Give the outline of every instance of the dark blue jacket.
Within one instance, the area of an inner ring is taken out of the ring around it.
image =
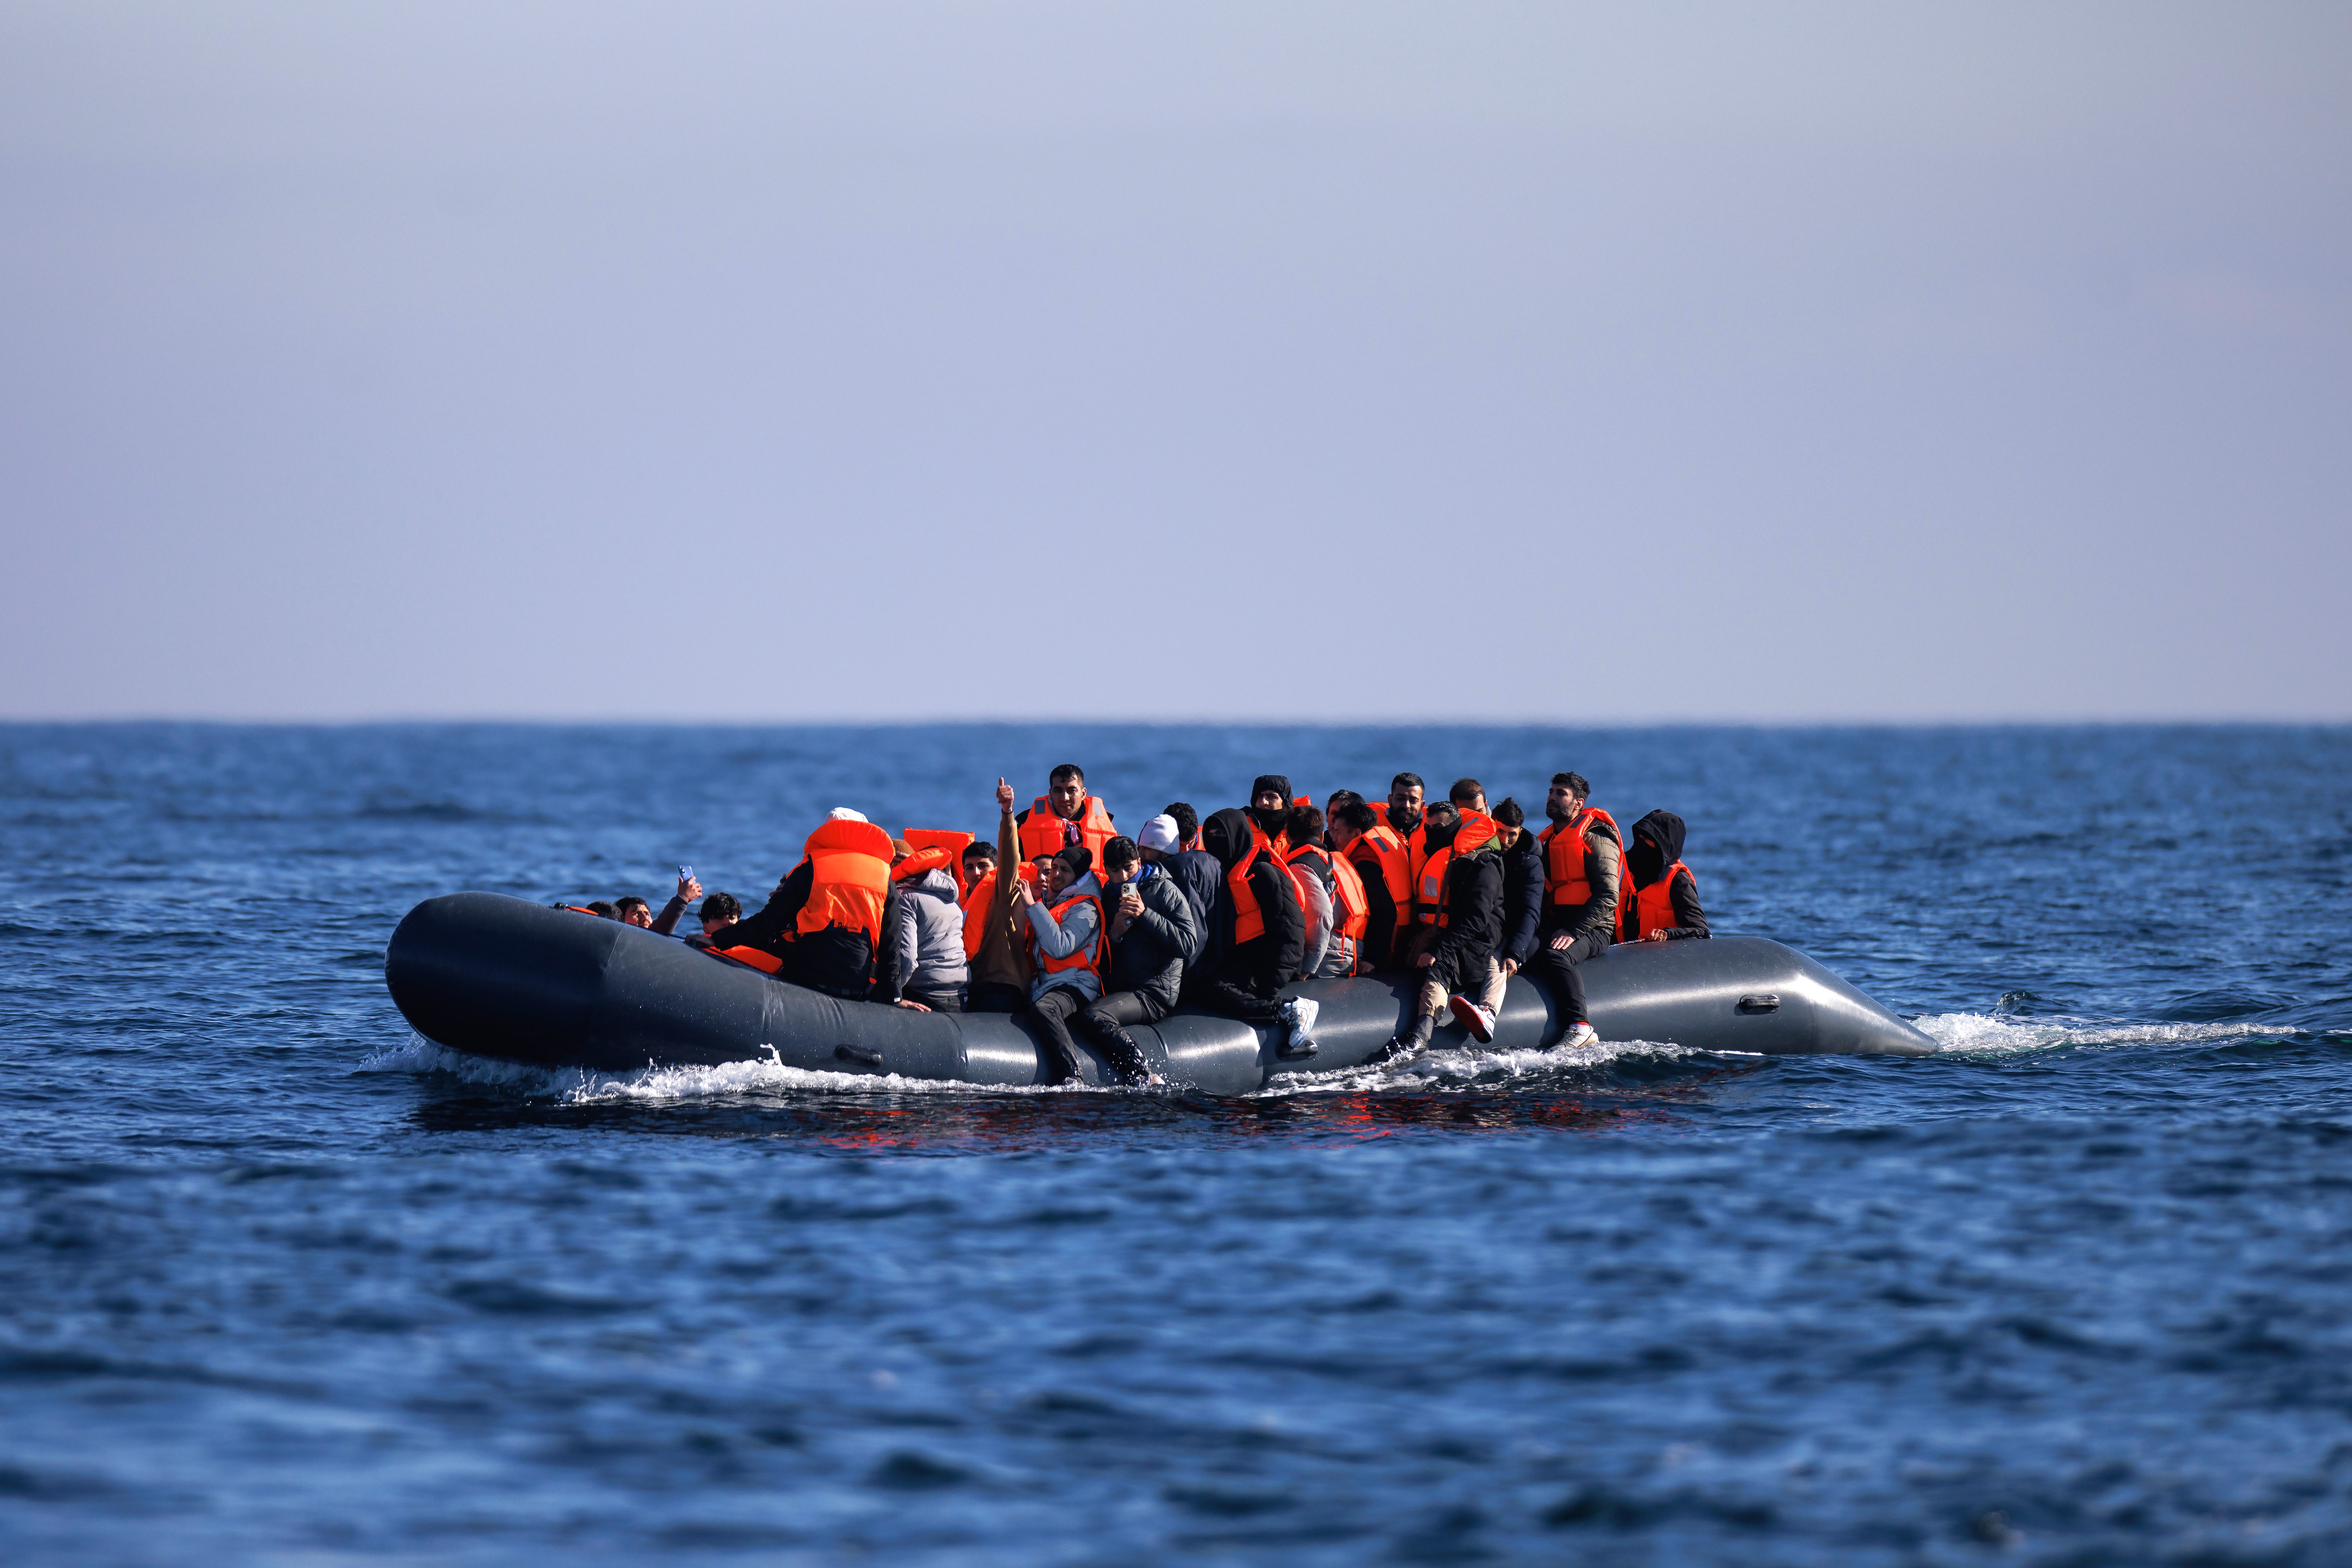
[[[1496,956],[1498,962],[1508,958],[1524,967],[1537,950],[1545,887],[1544,852],[1535,834],[1522,829],[1513,848],[1500,851],[1504,864],[1502,938]]]

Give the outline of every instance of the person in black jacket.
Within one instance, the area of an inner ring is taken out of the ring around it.
[[[1248,816],[1237,807],[1214,812],[1202,826],[1204,850],[1214,856],[1228,879],[1240,869],[1263,922],[1263,931],[1243,942],[1234,939],[1236,908],[1229,881],[1222,882],[1213,925],[1218,942],[1217,957],[1194,971],[1185,998],[1206,1011],[1253,1024],[1290,1023],[1293,1038],[1284,1049],[1302,1056],[1313,1053],[1307,1033],[1296,1021],[1296,1010],[1276,996],[1280,987],[1296,977],[1304,956],[1306,921],[1289,872],[1272,853],[1255,846]]]
[[[1429,937],[1412,960],[1423,979],[1410,1032],[1391,1039],[1376,1059],[1423,1048],[1430,1044],[1439,1014],[1450,1007],[1481,1041],[1492,1039],[1493,1005],[1504,983],[1495,957],[1503,934],[1505,868],[1503,856],[1491,838],[1475,843],[1465,840],[1462,818],[1444,802],[1429,807],[1425,824],[1433,854],[1441,847],[1453,850],[1444,879],[1444,925],[1428,928]],[[1473,1001],[1473,994],[1491,1000]]]
[[[1626,886],[1620,895],[1618,941],[1654,942],[1709,938],[1711,934],[1690,870],[1680,863],[1686,828],[1681,817],[1660,808],[1650,812],[1633,826],[1624,857]],[[1663,899],[1658,888],[1665,883]]]
[[[1188,956],[1199,945],[1198,918],[1189,898],[1163,868],[1144,861],[1136,842],[1118,836],[1105,844],[1103,879],[1111,955],[1106,994],[1084,1007],[1072,1021],[1074,1029],[1104,1050],[1130,1082],[1150,1084],[1161,1081],[1147,1067],[1128,1026],[1157,1022],[1176,1007]]]
[[[1507,797],[1491,809],[1496,830],[1495,843],[1503,858],[1505,877],[1501,938],[1496,956],[1502,975],[1513,975],[1527,964],[1537,950],[1545,885],[1544,857],[1534,835],[1524,830],[1524,811],[1514,799]]]

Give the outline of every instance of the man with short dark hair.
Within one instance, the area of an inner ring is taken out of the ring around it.
[[[654,918],[647,901],[641,897],[630,895],[623,897],[614,902],[614,916],[624,923],[644,929],[651,929]]]
[[[1385,823],[1408,843],[1422,825],[1425,786],[1419,774],[1409,773],[1398,773],[1392,779],[1385,805]]]
[[[1200,819],[1195,810],[1190,804],[1179,801],[1171,803],[1163,808],[1162,814],[1171,818],[1177,826],[1179,848],[1187,851],[1200,850]]]
[[[718,940],[742,917],[740,904],[734,895],[721,891],[709,894],[704,900],[698,913],[701,930],[698,934],[688,939],[694,945],[709,947],[721,945]]]
[[[1329,822],[1335,858],[1344,858],[1354,867],[1367,900],[1366,929],[1358,947],[1358,969],[1363,973],[1389,969],[1397,959],[1396,948],[1401,931],[1411,924],[1412,907],[1408,854],[1395,832],[1379,820],[1372,806],[1360,798],[1334,807]]]
[[[1460,809],[1486,814],[1487,809],[1483,785],[1475,779],[1465,777],[1455,781],[1449,790],[1448,799]]]
[[[1072,1027],[1101,1048],[1130,1083],[1158,1082],[1128,1029],[1133,1026],[1156,1024],[1177,1005],[1188,955],[1199,946],[1198,920],[1190,900],[1160,864],[1147,860],[1135,842],[1120,836],[1106,844],[1103,879],[1109,916],[1110,963],[1104,994],[1077,1012]]]
[[[1049,771],[1049,791],[1016,817],[1021,854],[1030,863],[1041,856],[1054,854],[1074,843],[1087,848],[1092,865],[1099,866],[1101,847],[1117,832],[1111,814],[1102,801],[1087,793],[1085,773],[1076,764],[1065,763]]]
[[[602,900],[593,900],[583,908],[589,912],[605,920],[615,920],[619,919],[614,903]]]
[[[1549,825],[1538,843],[1544,860],[1544,894],[1538,923],[1538,942],[1525,970],[1549,995],[1564,1031],[1559,1044],[1574,1047],[1591,1045],[1597,1037],[1588,1018],[1585,994],[1578,966],[1604,951],[1615,934],[1616,917],[1622,892],[1622,854],[1618,826],[1607,812],[1589,805],[1590,783],[1580,774],[1566,771],[1554,774],[1545,805]]]

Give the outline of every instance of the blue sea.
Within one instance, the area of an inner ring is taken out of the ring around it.
[[[6,726],[0,728],[0,1552],[8,1563],[702,1563],[1000,1564],[1486,1563],[1983,1564],[2347,1563],[2352,1542],[2352,730],[2267,728],[1749,730]],[[1679,811],[1711,919],[1807,950],[1937,1040],[1935,1058],[1749,1058],[1625,1042],[1579,1052],[1458,1054],[1292,1081],[1239,1100],[1154,1091],[999,1091],[743,1067],[583,1078],[475,1063],[413,1037],[383,987],[386,938],[415,901],[462,888],[549,900],[667,893],[678,862],[756,905],[826,808],[848,804],[887,825],[985,829],[1000,773],[1029,798],[1074,760],[1129,829],[1171,800],[1238,805],[1259,771],[1314,795],[1470,774],[1537,811],[1550,773],[1573,767],[1622,822],[1656,805]]]

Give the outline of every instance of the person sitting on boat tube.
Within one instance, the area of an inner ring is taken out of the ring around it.
[[[1591,785],[1582,775],[1569,771],[1554,774],[1545,806],[1549,824],[1538,840],[1544,858],[1544,895],[1537,948],[1526,966],[1527,974],[1552,997],[1555,1015],[1567,1025],[1560,1045],[1589,1046],[1596,1037],[1588,1018],[1584,989],[1577,966],[1601,952],[1614,937],[1623,862],[1619,826],[1607,812],[1588,805]]]
[[[1319,947],[1313,934],[1309,934],[1307,978],[1339,978],[1355,973],[1359,947],[1369,922],[1369,900],[1357,869],[1327,847],[1324,814],[1309,803],[1293,805],[1285,837],[1289,846],[1282,855],[1311,904],[1319,900],[1324,924]],[[1310,908],[1310,932],[1315,914]]]
[[[1214,812],[1202,825],[1202,843],[1223,870],[1215,916],[1216,955],[1193,972],[1185,999],[1209,1012],[1253,1024],[1284,1024],[1288,1032],[1280,1054],[1291,1058],[1314,1055],[1312,1031],[1318,1005],[1308,1000],[1279,998],[1279,989],[1297,976],[1304,957],[1306,923],[1294,882],[1259,824],[1239,807]]]
[[[1144,861],[1163,870],[1185,895],[1195,917],[1195,940],[1185,956],[1188,974],[1203,962],[1213,945],[1209,937],[1223,871],[1214,857],[1201,849],[1185,847],[1182,820],[1171,810],[1146,822],[1136,840]]]
[[[1047,1048],[1055,1083],[1081,1081],[1078,1056],[1067,1022],[1073,1015],[1102,994],[1102,961],[1107,942],[1098,879],[1092,874],[1092,852],[1080,843],[1035,858],[1036,881],[1017,880],[1012,889],[1013,905],[1026,921],[1029,952],[1035,970],[1030,995],[1030,1016]]]
[[[886,907],[882,953],[877,963],[877,981],[887,978],[888,994],[877,997],[918,1011],[962,1013],[969,974],[963,938],[963,916],[958,901],[958,882],[951,868],[957,851],[938,844],[918,850],[903,840],[893,840],[892,892]]]
[[[1016,817],[1022,859],[1034,863],[1038,857],[1054,854],[1071,845],[1083,845],[1089,852],[1091,865],[1099,866],[1102,847],[1117,832],[1110,812],[1100,800],[1087,793],[1084,773],[1076,764],[1065,763],[1050,770],[1049,791]]]
[[[1695,878],[1680,858],[1686,831],[1682,818],[1663,809],[1652,811],[1633,825],[1625,854],[1627,889],[1621,889],[1616,940],[1622,942],[1706,939],[1711,934],[1696,893]]]
[[[1160,865],[1147,861],[1136,842],[1120,836],[1107,842],[1101,877],[1109,921],[1110,960],[1106,992],[1077,1013],[1073,1026],[1103,1051],[1131,1083],[1157,1083],[1128,1028],[1132,1026],[1156,1024],[1177,1006],[1188,957],[1199,945],[1199,919],[1188,896]]]
[[[889,835],[849,807],[836,807],[805,842],[803,859],[782,880],[765,906],[729,931],[733,945],[719,951],[765,970],[783,980],[845,999],[864,999],[871,981],[888,889],[892,850]]]
[[[1381,822],[1372,805],[1353,796],[1332,808],[1328,829],[1336,860],[1345,860],[1354,870],[1365,897],[1367,908],[1364,931],[1358,943],[1356,972],[1367,973],[1391,968],[1400,932],[1412,922],[1412,909],[1408,854],[1395,831]]]
[[[1491,1040],[1505,983],[1495,958],[1502,934],[1504,862],[1493,840],[1493,823],[1482,813],[1462,813],[1450,799],[1429,806],[1423,825],[1431,851],[1424,890],[1416,904],[1431,917],[1416,932],[1410,961],[1423,980],[1410,1031],[1392,1038],[1380,1055],[1386,1057],[1428,1047],[1441,1012],[1450,1009],[1481,1044]]]
[[[1000,816],[996,843],[981,878],[967,876],[969,890],[963,908],[970,973],[966,1011],[975,1013],[1020,1014],[1027,1011],[1034,970],[1027,951],[1027,925],[1013,908],[1012,884],[1032,872],[1020,862],[1013,789],[1001,776],[994,790]]]

